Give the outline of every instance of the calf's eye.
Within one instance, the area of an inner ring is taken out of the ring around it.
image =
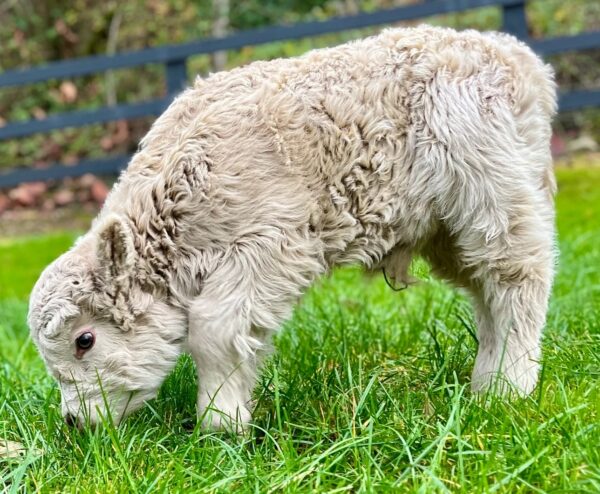
[[[94,345],[95,339],[94,334],[90,332],[85,332],[80,335],[76,340],[76,345],[78,350],[89,350]]]

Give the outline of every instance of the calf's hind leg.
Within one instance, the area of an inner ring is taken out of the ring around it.
[[[472,376],[472,388],[476,391],[492,390],[502,394],[515,390],[519,395],[528,395],[536,386],[541,355],[540,342],[545,321],[552,279],[554,259],[552,237],[552,226],[531,220],[520,222],[520,234],[511,236],[503,247],[503,254],[497,259],[492,248],[490,258],[484,259],[477,270],[474,282],[474,300],[478,323],[479,347]]]
[[[509,229],[492,239],[486,239],[482,232],[466,229],[452,237],[443,233],[435,238],[425,250],[424,254],[439,275],[467,289],[472,296],[478,329],[479,347],[472,376],[472,389],[477,392],[491,391],[500,394],[505,394],[515,391],[521,395],[527,395],[535,388],[541,355],[540,342],[546,315],[553,274],[554,258],[554,236],[551,203],[546,203],[533,208],[529,206],[515,207],[510,216]]]

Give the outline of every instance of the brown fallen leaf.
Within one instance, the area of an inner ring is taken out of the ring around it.
[[[78,91],[77,86],[73,82],[69,81],[64,81],[60,84],[59,89],[63,102],[68,103],[72,103],[77,99]]]
[[[17,458],[23,456],[28,452],[26,446],[20,443],[12,441],[0,439],[0,458]],[[41,454],[41,450],[35,449],[31,451],[35,454]]]
[[[26,450],[25,446],[20,443],[12,441],[4,440],[0,440],[0,458],[8,458],[19,457],[25,454]]]

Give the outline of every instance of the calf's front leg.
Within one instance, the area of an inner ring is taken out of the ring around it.
[[[189,347],[197,367],[198,381],[197,411],[203,426],[208,429],[226,429],[240,433],[251,419],[250,402],[259,360],[259,353],[264,343],[253,336],[252,325],[249,315],[247,298],[238,290],[234,290],[230,293],[224,293],[207,290],[193,302],[189,314]]]
[[[260,362],[270,337],[291,314],[294,305],[303,291],[323,269],[311,244],[304,237],[294,238],[293,233],[258,246],[250,246],[245,256],[240,251],[220,263],[219,268],[209,275],[205,281],[202,292],[191,304],[189,314],[189,348],[196,363],[199,380],[198,401],[198,414],[205,428],[225,428],[240,432],[251,419],[250,400]]]

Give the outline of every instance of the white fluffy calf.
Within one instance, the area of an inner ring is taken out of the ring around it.
[[[60,383],[63,412],[70,422],[95,421],[108,408],[116,422],[153,396],[183,351],[193,354],[199,377],[198,411],[207,426],[217,427],[230,418],[240,425],[250,420],[250,400],[262,349],[272,333],[278,329],[306,288],[319,276],[339,264],[361,263],[369,269],[382,268],[398,283],[407,281],[407,268],[413,255],[424,256],[440,276],[468,290],[474,299],[480,342],[472,380],[474,390],[531,392],[536,384],[540,345],[554,265],[553,195],[555,188],[549,147],[551,118],[556,108],[552,71],[525,46],[510,36],[423,27],[386,30],[377,36],[294,58],[255,63],[200,80],[178,97],[152,127],[87,234],[45,270],[32,293],[29,318],[32,335],[50,371]],[[208,407],[222,413],[205,414]]]

